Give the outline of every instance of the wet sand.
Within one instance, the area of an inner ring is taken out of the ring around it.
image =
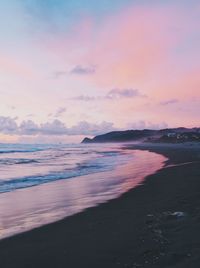
[[[55,223],[0,241],[0,263],[3,268],[48,267],[62,268],[63,267],[74,268],[84,267],[88,268],[141,267],[165,267],[196,268],[200,267],[200,151],[200,147],[186,145],[158,145],[145,144],[137,145],[137,149],[148,150],[162,154],[169,158],[165,167],[153,175],[147,177],[144,184],[126,193],[121,197],[98,207],[90,208],[85,211]]]

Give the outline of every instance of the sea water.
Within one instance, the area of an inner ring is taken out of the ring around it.
[[[163,156],[145,151],[123,149],[121,144],[61,144],[57,145],[51,144],[46,145],[34,144],[0,144],[0,238],[2,238],[38,227],[61,219],[84,210],[85,209],[118,197],[127,191],[142,183],[146,176],[153,173],[162,167],[165,160]]]

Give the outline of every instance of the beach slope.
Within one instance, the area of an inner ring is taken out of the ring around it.
[[[169,158],[164,168],[156,173],[147,177],[144,184],[130,191],[119,198],[65,219],[55,223],[0,241],[0,261],[3,268],[52,267],[78,268],[83,267],[91,268],[144,267],[174,267],[187,268],[200,267],[200,151],[199,147],[184,145],[147,145],[137,145],[137,149],[148,150],[165,155]]]

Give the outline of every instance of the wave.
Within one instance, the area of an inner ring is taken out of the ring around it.
[[[17,153],[29,153],[34,152],[43,151],[46,149],[33,148],[31,149],[18,149],[14,150],[16,149],[12,150],[14,149],[9,150],[9,149],[4,150],[0,150],[0,154],[4,154]]]
[[[46,174],[40,174],[32,176],[27,176],[21,177],[5,180],[0,180],[0,193],[8,192],[19,189],[31,187],[50,182],[78,177],[85,175],[93,174],[110,170],[114,169],[115,165],[117,160],[121,162],[126,161],[119,156],[114,158],[109,155],[108,157],[104,157],[91,159],[80,163],[77,163],[75,169],[70,169],[66,168],[61,171],[57,172],[53,172]],[[37,162],[37,160],[20,159],[17,164],[20,164],[20,161],[24,164],[33,163]],[[127,162],[127,157],[126,160]]]
[[[0,144],[0,156],[0,193],[8,192],[23,188],[26,188],[54,181],[68,179],[96,173],[112,170],[119,164],[127,160],[127,156],[120,149],[112,148],[105,148],[102,146],[83,147],[79,145],[24,145],[4,145]]]
[[[97,170],[92,169],[93,168],[97,168],[97,166],[91,166],[88,170],[88,166],[82,166],[82,167],[75,170],[69,170],[69,172],[58,173],[46,174],[47,175],[30,176],[8,180],[0,181],[0,193],[8,192],[19,189],[31,187],[50,182],[60,180],[73,178],[78,177],[85,175],[101,172],[106,170],[95,169]]]
[[[54,172],[47,174],[42,175],[28,176],[6,180],[1,180],[0,183],[0,193],[8,192],[19,189],[35,186],[49,182],[60,180],[68,179],[78,177],[85,175],[92,174],[109,170],[112,170],[114,167],[113,162],[107,161],[107,162],[102,159],[95,159],[95,160],[83,162],[84,163],[77,163],[76,168],[72,169],[65,169],[61,172]],[[29,160],[32,161],[34,160]]]
[[[40,163],[40,161],[35,159],[17,159],[3,158],[5,159],[0,159],[0,165],[18,165],[29,164]]]

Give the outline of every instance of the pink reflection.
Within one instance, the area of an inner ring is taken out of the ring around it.
[[[162,167],[165,159],[163,156],[145,151],[137,151],[127,150],[127,154],[131,154],[132,158],[128,163],[118,167],[113,171],[102,172],[88,175],[77,178],[64,180],[45,184],[38,186],[6,193],[0,195],[0,236],[1,238],[25,231],[63,218],[70,215],[75,214],[89,207],[95,206],[99,204],[115,198],[139,184],[143,181],[144,177],[155,172]]]

